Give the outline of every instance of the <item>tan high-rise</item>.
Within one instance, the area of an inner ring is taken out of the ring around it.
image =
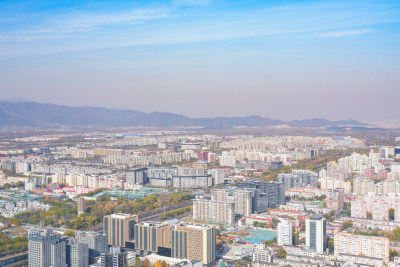
[[[170,225],[165,223],[151,222],[141,222],[135,225],[135,249],[143,250],[148,251],[157,252],[159,246],[166,246],[170,244]]]
[[[215,261],[216,255],[216,232],[214,226],[198,224],[181,224],[175,226],[175,229],[171,231],[171,242],[172,248],[171,253],[174,258],[197,260],[203,261],[203,264],[208,264]]]
[[[78,215],[82,215],[80,214],[85,213],[85,208],[86,210],[85,203],[85,199],[83,197],[79,197],[78,200],[78,205],[77,209],[78,211]]]
[[[134,226],[138,221],[138,216],[136,215],[124,214],[118,213],[116,214],[112,214],[104,217],[103,221],[104,225],[104,230],[107,236],[108,244],[112,246],[119,246],[123,247],[126,246],[126,242],[134,242]]]

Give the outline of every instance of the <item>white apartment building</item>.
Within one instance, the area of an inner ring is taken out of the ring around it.
[[[315,250],[320,254],[324,253],[327,247],[326,226],[326,220],[321,215],[315,214],[310,217],[306,219],[306,246],[311,249]]]
[[[292,245],[292,225],[289,221],[285,220],[282,220],[278,225],[277,227],[278,231],[277,238],[277,242],[279,246],[288,245]]]
[[[231,202],[220,202],[208,199],[195,199],[193,202],[193,219],[196,220],[209,222],[229,224],[235,224],[235,203]]]

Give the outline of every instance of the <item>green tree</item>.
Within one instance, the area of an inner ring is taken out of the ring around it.
[[[251,261],[249,257],[250,256],[246,256],[241,259],[244,261],[250,263]]]
[[[299,235],[300,237],[300,232],[293,232],[292,237],[294,246],[295,245],[299,245],[300,243],[300,239]]]
[[[75,232],[72,230],[68,230],[64,232],[64,236],[74,237],[75,236]]]
[[[281,247],[276,250],[278,251],[276,251],[279,258],[286,258],[287,253],[285,249]]]
[[[394,258],[395,257],[399,255],[399,254],[396,250],[392,249],[390,249],[389,254],[391,262]]]
[[[340,229],[344,230],[348,228],[353,227],[353,221],[351,220],[347,220],[342,223],[342,228]]]
[[[329,252],[333,252],[334,250],[334,238],[329,238],[328,240],[328,244]]]
[[[7,221],[11,224],[17,226],[21,226],[21,221],[20,219],[12,218],[11,218]]]
[[[273,238],[275,239],[269,240],[264,241],[264,242],[266,246],[277,244],[277,237]]]
[[[141,267],[141,259],[138,257],[136,257],[135,262],[135,267]]]
[[[395,209],[391,208],[389,210],[389,220],[394,220],[394,210]]]

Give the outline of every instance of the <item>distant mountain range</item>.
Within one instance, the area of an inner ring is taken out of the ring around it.
[[[235,117],[197,118],[191,118],[186,116],[164,112],[159,112],[147,113],[131,110],[119,110],[96,107],[73,107],[51,104],[44,104],[32,102],[22,102],[0,101],[0,127],[19,126],[45,127],[62,126],[140,126],[163,127],[196,126],[208,128],[224,128],[242,126],[254,127],[259,126],[269,126],[286,125],[294,127],[329,127],[352,126],[366,126],[366,124],[353,120],[332,121],[324,119],[313,119],[288,121],[288,122],[266,118],[259,116]]]

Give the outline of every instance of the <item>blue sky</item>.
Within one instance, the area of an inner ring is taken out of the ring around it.
[[[397,120],[397,100],[400,96],[400,1],[223,1],[201,0],[151,1],[34,1],[0,1],[0,86],[3,98],[21,97],[39,102],[47,102],[77,106],[87,105],[146,111],[167,111],[196,117],[205,116],[242,116],[256,114],[278,119],[300,119],[318,117],[333,119],[353,118],[364,121]]]

